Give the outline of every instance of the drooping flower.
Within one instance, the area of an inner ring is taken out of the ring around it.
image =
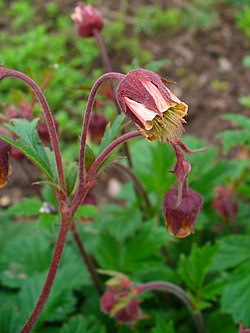
[[[169,190],[165,195],[163,205],[163,211],[165,223],[170,235],[179,238],[183,238],[189,235],[194,232],[194,226],[197,220],[198,214],[201,208],[203,203],[203,199],[201,195],[188,187],[188,176],[191,169],[190,162],[186,161],[182,152],[182,147],[177,144],[173,144],[173,148],[174,148],[177,159],[174,168],[171,172],[176,174],[176,179],[177,187]]]
[[[220,186],[219,186],[215,189],[216,191],[216,197],[213,199],[212,206],[217,214],[226,221],[235,221],[237,218],[238,210],[238,206],[237,202],[233,199],[233,189],[231,188],[227,188]]]
[[[0,188],[2,188],[7,184],[8,180],[8,176],[10,176],[11,172],[11,167],[9,162],[11,154],[11,146],[7,143],[4,141],[0,139]]]
[[[107,282],[107,291],[103,295],[101,299],[101,308],[103,312],[108,314],[115,319],[118,323],[122,323],[130,326],[136,323],[137,321],[146,317],[140,308],[140,302],[137,298],[141,291],[139,286],[133,283],[124,275],[119,273],[115,273],[115,277],[111,279]]]
[[[184,130],[183,125],[182,124],[186,122],[183,118],[187,115],[188,106],[182,102],[166,87],[162,78],[156,74],[154,72],[142,69],[136,69],[128,73],[120,82],[117,89],[117,102],[123,112],[128,115],[137,126],[139,131],[150,141],[158,139],[164,142],[173,142],[177,140]]]
[[[75,9],[73,14],[71,16],[72,20],[76,23],[77,30],[80,37],[90,37],[94,35],[95,30],[101,31],[104,25],[104,22],[101,16],[98,11],[91,6],[89,5],[79,4]]]
[[[178,188],[174,188],[167,192],[164,198],[163,209],[164,217],[167,228],[171,236],[174,236],[178,238],[183,238],[189,235],[194,232],[194,226],[196,222],[199,212],[202,206],[203,200],[200,194],[193,190],[187,188],[186,194],[182,196],[180,203],[178,203]]]

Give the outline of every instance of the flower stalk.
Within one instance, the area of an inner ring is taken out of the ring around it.
[[[143,292],[150,291],[165,291],[174,295],[180,299],[187,307],[191,313],[195,322],[197,330],[198,333],[206,333],[203,320],[201,312],[196,309],[195,306],[190,298],[186,292],[181,288],[171,283],[159,281],[155,282],[152,282],[146,283],[140,285],[139,284],[141,293]]]

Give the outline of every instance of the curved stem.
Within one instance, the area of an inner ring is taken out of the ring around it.
[[[62,255],[63,251],[66,241],[68,233],[69,232],[72,219],[69,209],[65,206],[61,208],[62,220],[60,228],[52,259],[50,265],[49,271],[44,285],[41,293],[33,311],[30,317],[23,328],[21,333],[27,333],[31,332],[31,331],[39,317],[44,307],[50,293],[57,271]]]
[[[127,167],[118,162],[114,162],[113,165],[117,166],[119,168],[127,174],[131,179],[134,183],[134,185],[137,191],[142,197],[149,212],[152,211],[152,207],[147,194],[138,178],[137,178],[131,170]]]
[[[93,262],[90,256],[88,255],[82,242],[76,227],[73,222],[71,229],[72,234],[77,247],[82,258],[88,270],[94,284],[98,293],[99,293],[101,296],[103,292],[103,288],[100,280],[97,273]]]
[[[80,141],[79,167],[79,175],[78,188],[77,193],[79,192],[82,186],[84,180],[85,166],[85,155],[86,141],[88,128],[89,126],[90,116],[93,106],[96,94],[98,90],[102,83],[108,80],[121,80],[124,76],[123,74],[117,73],[108,73],[103,75],[96,81],[91,90],[88,99],[86,109],[84,116]]]
[[[111,72],[112,70],[111,64],[110,63],[109,58],[106,47],[105,46],[103,39],[100,33],[97,29],[94,29],[94,36],[97,42],[100,52],[103,64],[103,66],[106,72]]]
[[[121,144],[131,139],[136,137],[140,137],[141,135],[139,132],[135,131],[133,132],[127,133],[121,136],[116,139],[107,147],[106,147],[93,163],[89,169],[87,174],[86,176],[85,183],[87,187],[89,183],[90,185],[96,173],[101,165],[111,152]],[[73,200],[71,206],[71,212],[73,213],[76,211],[82,200],[82,196],[83,196],[85,190],[84,186],[78,188],[78,191]]]
[[[66,193],[66,184],[65,180],[63,167],[61,154],[58,137],[53,117],[50,108],[44,95],[42,91],[36,83],[29,77],[21,72],[5,68],[0,68],[0,79],[3,79],[9,77],[15,78],[23,82],[31,88],[35,95],[37,99],[40,103],[43,111],[46,124],[47,125],[50,137],[52,149],[53,149],[55,156],[57,168],[59,181],[60,186],[63,192]]]
[[[151,291],[158,290],[162,290],[173,294],[176,296],[187,306],[191,313],[195,322],[197,329],[198,333],[205,333],[205,329],[201,312],[196,310],[194,305],[192,301],[185,291],[181,288],[171,283],[158,281],[156,282],[151,282],[143,284],[140,285],[140,288],[141,292]]]

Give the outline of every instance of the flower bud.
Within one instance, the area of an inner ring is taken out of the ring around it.
[[[107,120],[106,119],[101,113],[96,113],[96,112],[91,114],[89,126],[89,135],[91,140],[95,142],[100,143],[102,139],[106,129],[107,124]]]
[[[81,37],[90,37],[94,35],[94,31],[96,30],[101,31],[104,25],[104,22],[101,16],[98,11],[91,7],[93,6],[80,4],[76,7],[74,12],[71,16],[72,20],[76,23],[78,34]]]
[[[142,69],[136,69],[128,73],[120,82],[117,89],[117,102],[122,111],[134,121],[137,126],[139,131],[150,141],[158,139],[164,142],[173,142],[177,140],[184,130],[183,125],[182,124],[186,121],[182,118],[187,114],[188,106],[182,102],[164,85],[163,80],[156,73]]]
[[[4,141],[0,139],[0,188],[2,188],[7,184],[8,180],[8,176],[10,176],[11,172],[11,166],[9,165],[9,161],[11,154],[11,148],[10,144],[9,144]]]
[[[217,214],[218,215],[225,220],[229,222],[230,221],[235,221],[237,218],[238,211],[238,207],[237,202],[233,200],[232,195],[233,197],[233,189],[231,188],[225,188],[221,186],[219,186],[215,189],[216,191],[216,196],[212,202],[212,206]]]
[[[140,308],[140,301],[136,298],[139,293],[140,295],[140,287],[132,283],[127,277],[122,275],[118,273],[119,274],[107,282],[107,286],[108,290],[104,293],[101,299],[101,308],[103,312],[108,314],[115,319],[118,323],[122,323],[128,325],[134,325],[137,321],[146,317],[143,313]]]
[[[179,203],[178,194],[178,189],[174,188],[167,192],[164,199],[163,208],[164,217],[167,228],[171,236],[174,236],[178,238],[183,238],[189,235],[194,232],[194,226],[196,222],[199,212],[202,206],[203,200],[200,194],[195,191],[188,188],[185,195],[183,195],[181,200]]]

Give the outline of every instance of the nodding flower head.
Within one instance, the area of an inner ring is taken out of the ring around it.
[[[0,139],[0,188],[3,188],[8,182],[8,176],[10,176],[11,172],[11,167],[9,163],[9,161],[11,154],[11,146],[7,143],[4,141]]]
[[[188,106],[182,102],[165,86],[164,81],[156,74],[154,72],[142,69],[137,69],[130,72],[121,80],[117,89],[117,101],[122,111],[130,117],[136,124],[140,132],[150,141],[158,139],[164,142],[173,142],[178,139],[184,130],[183,125],[182,124],[186,121],[182,118],[187,114]]]
[[[218,215],[226,221],[230,221],[238,219],[237,218],[238,210],[238,206],[237,202],[233,199],[233,189],[231,188],[227,188],[220,186],[219,186],[215,189],[216,193],[216,197],[213,199],[212,206],[217,214]]]
[[[101,31],[104,25],[104,22],[101,16],[98,11],[91,7],[93,6],[80,4],[76,7],[74,12],[71,16],[72,20],[76,23],[78,34],[81,37],[90,37],[94,35],[94,31],[96,30]]]
[[[137,321],[146,317],[140,308],[140,302],[137,298],[141,291],[139,286],[136,285],[125,276],[125,275],[117,273],[115,277],[111,279],[107,282],[107,291],[103,295],[101,299],[101,307],[102,311],[108,314],[115,319],[118,323],[122,323],[130,326],[136,323]]]
[[[171,236],[174,236],[178,238],[184,238],[188,236],[194,232],[194,226],[196,222],[199,212],[202,206],[203,200],[200,194],[193,190],[187,189],[186,193],[181,199],[180,203],[178,203],[178,188],[174,188],[167,192],[164,199],[163,208],[164,217],[167,228]]]

